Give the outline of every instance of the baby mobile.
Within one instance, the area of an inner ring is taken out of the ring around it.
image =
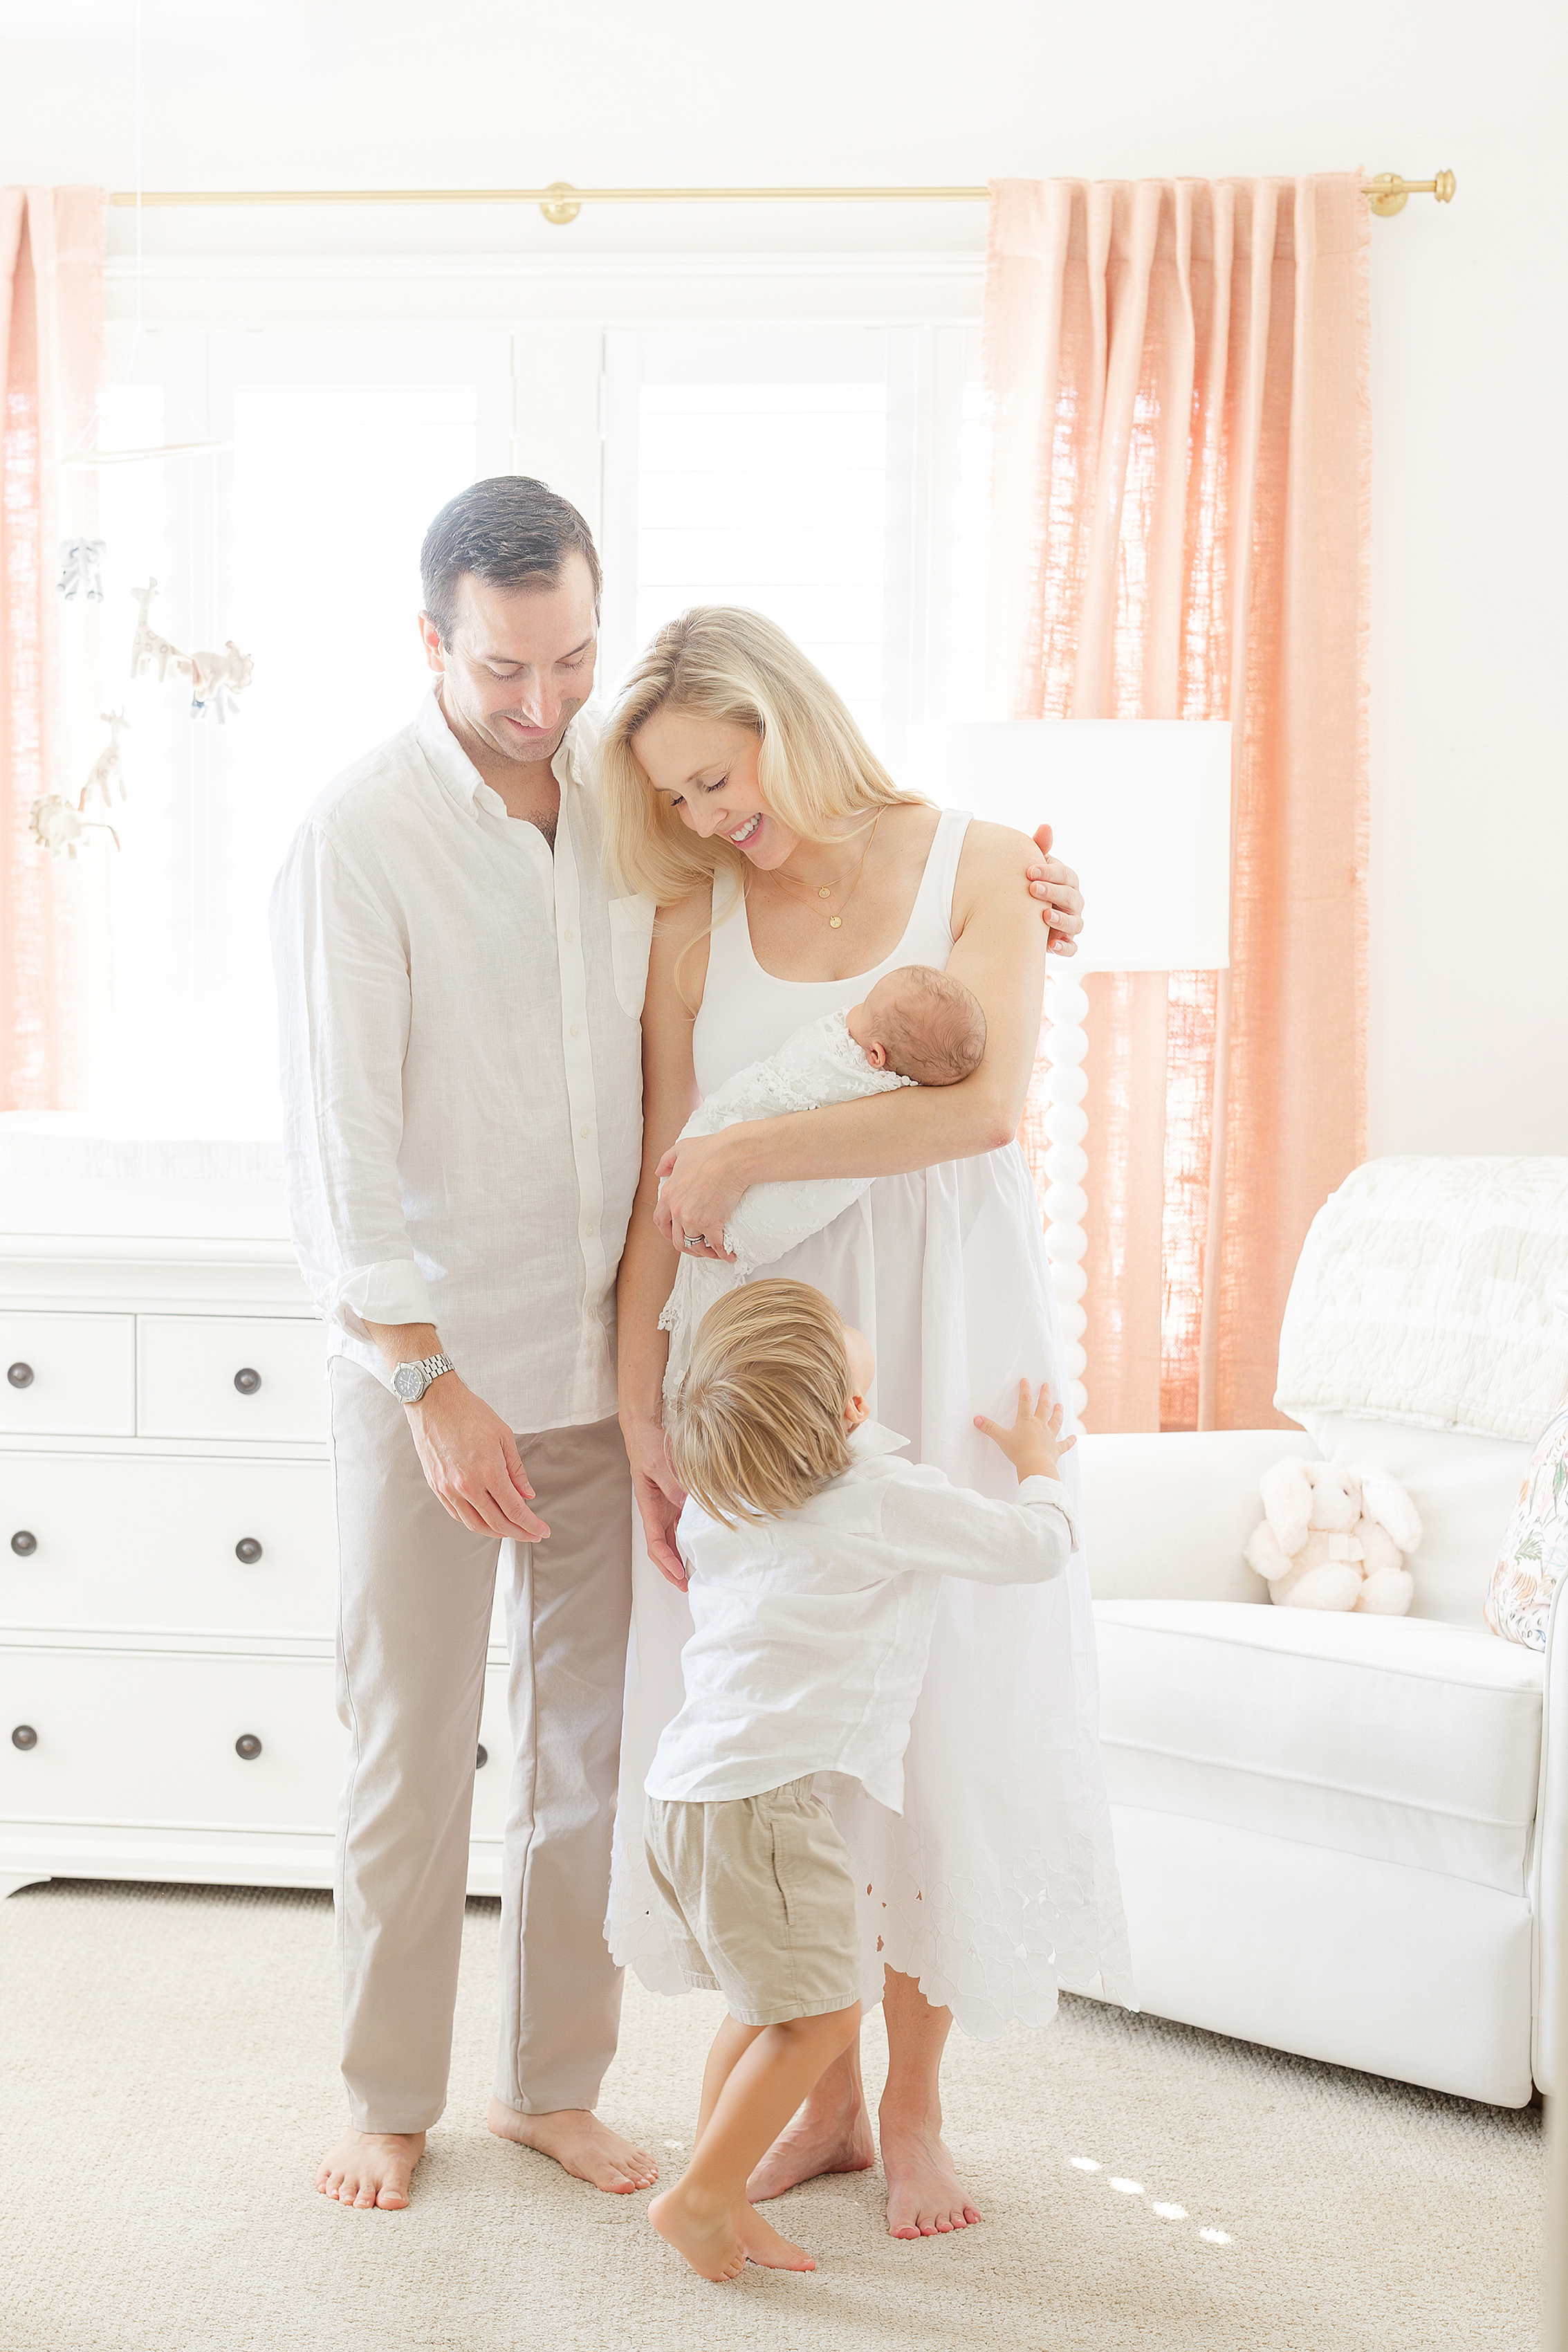
[[[130,675],[133,680],[153,671],[161,686],[171,677],[190,679],[192,719],[212,717],[221,725],[239,712],[238,695],[252,683],[253,661],[230,637],[222,650],[184,653],[151,625],[148,613],[160,583],[151,576],[144,586],[131,589],[138,615],[131,647]],[[75,803],[59,793],[44,793],[31,804],[30,829],[33,841],[51,857],[73,857],[93,831],[106,831],[119,850],[120,835],[108,818],[87,814],[91,801],[112,806],[111,786],[123,803],[126,793],[120,740],[130,723],[124,709],[100,714],[110,739],[98,757]],[[78,538],[64,541],[58,591],[65,601],[102,602],[104,541]]]

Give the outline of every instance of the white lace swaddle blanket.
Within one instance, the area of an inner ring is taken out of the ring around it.
[[[683,1256],[673,1290],[659,1321],[671,1337],[664,1394],[673,1396],[685,1375],[698,1326],[711,1304],[834,1220],[871,1185],[871,1177],[767,1182],[747,1190],[724,1228],[725,1245],[735,1254],[735,1262]],[[773,1056],[746,1066],[710,1095],[682,1130],[682,1138],[714,1134],[738,1123],[858,1099],[915,1083],[889,1069],[875,1069],[849,1034],[846,1013],[837,1011],[795,1031]]]

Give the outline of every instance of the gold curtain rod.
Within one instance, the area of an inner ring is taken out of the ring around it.
[[[564,226],[577,218],[583,204],[743,202],[984,202],[990,196],[988,186],[866,187],[581,188],[558,182],[545,188],[262,191],[113,191],[108,204],[119,207],[168,207],[271,205],[537,204],[548,223]],[[1386,216],[1401,211],[1411,194],[1428,193],[1444,204],[1453,200],[1456,175],[1445,170],[1427,181],[1408,181],[1395,173],[1380,173],[1363,187],[1375,213]]]

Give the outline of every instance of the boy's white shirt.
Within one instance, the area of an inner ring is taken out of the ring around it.
[[[664,1392],[673,1395],[685,1374],[697,1326],[712,1303],[829,1223],[869,1187],[869,1177],[771,1181],[746,1191],[726,1225],[724,1239],[737,1263],[684,1256],[660,1325],[672,1335]],[[891,1070],[875,1068],[849,1033],[844,1011],[821,1016],[792,1033],[775,1055],[744,1066],[708,1096],[682,1130],[682,1138],[715,1134],[735,1124],[864,1097],[915,1083]]]
[[[685,1704],[663,1734],[644,1789],[655,1799],[713,1801],[749,1797],[820,1770],[851,1774],[891,1811],[903,1811],[903,1760],[924,1675],[942,1574],[990,1582],[1042,1582],[1062,1572],[1080,1538],[1076,1520],[1061,1481],[1035,1475],[1022,1481],[1012,1503],[955,1487],[942,1471],[894,1458],[905,1439],[870,1421],[851,1434],[852,1465],[794,1514],[726,1528],[688,1498],[676,1535],[687,1570],[694,1631],[682,1654]]]

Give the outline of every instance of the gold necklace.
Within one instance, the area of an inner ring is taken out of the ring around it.
[[[841,928],[842,915],[860,883],[866,860],[883,812],[879,809],[867,839],[866,845],[838,913],[828,914],[826,919],[830,928]],[[801,883],[779,870],[776,872],[774,878],[787,883],[791,887],[808,888],[811,887]],[[820,898],[828,899],[841,884],[837,882],[829,886],[817,886],[816,894]]]

